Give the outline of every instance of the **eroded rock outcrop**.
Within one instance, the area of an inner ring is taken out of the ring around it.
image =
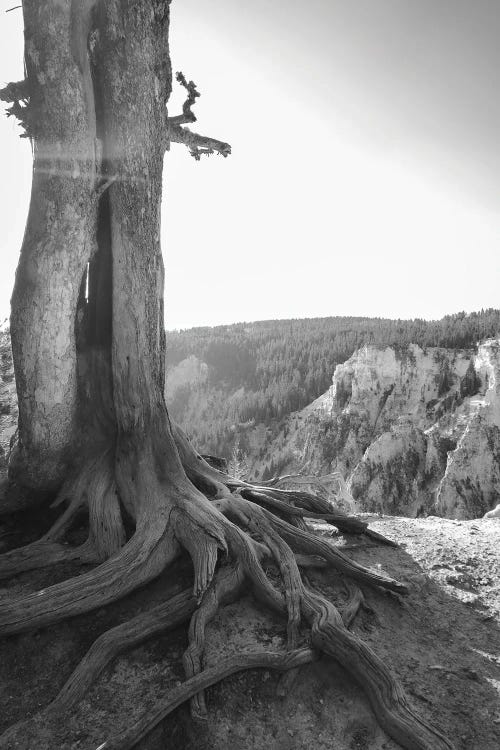
[[[335,370],[331,388],[303,411],[290,417],[268,450],[268,456],[281,455],[281,468],[288,470],[306,469],[308,473],[320,474],[340,470],[349,481],[352,494],[363,510],[414,516],[437,513],[454,518],[479,517],[499,502],[500,493],[500,342],[495,339],[482,343],[477,351],[434,348],[423,349],[413,344],[403,348],[365,346]]]
[[[370,445],[350,477],[350,486],[353,497],[368,511],[399,515],[418,516],[433,505],[437,487],[446,467],[447,459],[447,442],[434,430],[428,434],[414,425],[410,418],[401,418]]]
[[[465,399],[458,413],[458,429],[463,428],[455,450],[449,454],[447,467],[437,491],[436,508],[440,514],[453,518],[472,518],[481,516],[497,505],[500,499],[500,340],[489,340],[480,345],[474,361],[476,375],[479,385],[479,392],[469,399]]]

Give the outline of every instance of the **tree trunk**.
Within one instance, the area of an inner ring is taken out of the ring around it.
[[[19,441],[11,463],[11,475],[24,486],[38,490],[53,489],[62,482],[71,455],[77,420],[77,362],[75,340],[75,320],[79,293],[88,262],[95,248],[97,204],[94,192],[96,170],[93,132],[86,107],[82,75],[72,56],[70,41],[70,3],[28,1],[24,5],[25,29],[25,57],[30,96],[29,122],[34,154],[32,191],[28,219],[12,299],[11,332],[19,408]]]
[[[206,153],[230,154],[229,145],[194,133],[181,126],[195,120],[191,108],[198,94],[194,83],[177,74],[188,95],[181,115],[168,118],[166,104],[172,87],[168,47],[169,1],[159,0],[24,0],[29,105],[22,119],[34,145],[34,179],[29,215],[12,303],[12,340],[19,405],[19,441],[10,466],[11,476],[28,489],[58,492],[56,503],[67,503],[58,520],[40,541],[0,556],[0,577],[70,559],[101,564],[78,576],[4,603],[0,614],[0,633],[9,634],[40,627],[111,603],[159,574],[184,548],[194,567],[194,597],[163,608],[113,630],[76,671],[59,707],[89,684],[115,651],[194,611],[184,663],[191,688],[180,693],[191,700],[195,715],[205,712],[201,688],[245,665],[270,662],[268,657],[241,659],[205,679],[193,679],[202,668],[205,627],[222,603],[237,593],[246,579],[266,602],[288,618],[288,657],[270,659],[279,668],[290,668],[304,659],[296,650],[302,616],[310,625],[314,646],[336,657],[361,682],[384,729],[408,750],[450,750],[450,743],[412,712],[400,685],[380,659],[348,629],[336,608],[303,584],[297,562],[328,565],[365,584],[405,594],[407,586],[355,563],[309,531],[304,516],[323,517],[347,533],[370,534],[365,523],[335,510],[328,501],[305,493],[251,485],[210,467],[193,449],[182,431],[170,423],[164,399],[165,342],[163,312],[164,275],[160,244],[160,219],[163,155],[171,140],[187,145],[195,159]],[[87,542],[76,549],[60,543],[81,506],[88,509],[89,533]],[[285,593],[275,587],[262,566],[265,557],[275,562]],[[129,747],[139,738],[135,730],[125,740],[118,738],[108,746]],[[220,550],[232,557],[232,564],[216,571]],[[20,726],[3,739],[15,746],[24,729]],[[147,716],[139,731],[145,732],[158,718]],[[127,540],[124,517],[131,517],[134,527]],[[10,101],[27,86],[13,84]]]

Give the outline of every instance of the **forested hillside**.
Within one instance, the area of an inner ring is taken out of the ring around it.
[[[167,393],[171,415],[186,429],[199,450],[229,457],[246,428],[260,423],[267,426],[313,401],[329,387],[335,367],[350,357],[363,344],[402,346],[414,343],[422,347],[470,348],[480,339],[497,335],[500,331],[500,310],[489,309],[474,313],[449,315],[438,321],[343,317],[311,319],[263,321],[167,333]]]

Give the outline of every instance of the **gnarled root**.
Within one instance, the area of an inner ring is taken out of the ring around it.
[[[402,747],[411,750],[449,750],[453,747],[443,736],[414,713],[398,681],[372,650],[347,629],[364,601],[358,588],[351,589],[351,599],[341,615],[334,605],[307,587],[302,579],[298,565],[328,565],[356,581],[400,593],[407,593],[406,585],[357,564],[324,539],[292,524],[309,513],[335,516],[334,524],[366,533],[366,526],[353,518],[332,512],[329,504],[303,493],[242,485],[226,477],[225,483],[204,475],[205,490],[215,499],[211,502],[181,475],[169,479],[158,468],[158,453],[146,447],[132,471],[120,476],[119,486],[131,501],[134,491],[149,499],[137,502],[136,532],[124,546],[120,511],[112,472],[97,469],[87,485],[86,500],[91,521],[89,544],[99,557],[112,555],[92,571],[6,605],[0,616],[0,633],[14,633],[41,626],[99,607],[124,595],[158,575],[176,556],[182,547],[188,551],[194,567],[194,594],[185,592],[153,610],[107,632],[98,639],[62,689],[48,711],[53,714],[68,709],[77,701],[106,664],[119,652],[192,616],[188,648],[183,658],[188,681],[173,692],[167,705],[147,716],[130,729],[104,743],[101,748],[129,748],[183,700],[193,697],[192,714],[203,717],[205,709],[203,689],[235,671],[256,666],[292,670],[314,658],[310,650],[297,650],[307,622],[313,647],[336,658],[365,690],[380,724]],[[246,579],[253,585],[256,595],[287,619],[287,655],[240,655],[202,672],[206,626],[222,603],[235,596]],[[270,557],[280,573],[284,593],[271,582],[260,561]],[[233,562],[217,572],[219,553],[228,554]],[[61,520],[55,536],[65,527],[68,518]],[[104,458],[95,467],[109,466]],[[44,544],[54,544],[54,540],[44,539]]]
[[[75,578],[64,581],[32,594],[9,601],[4,604],[0,613],[0,634],[13,634],[45,626],[69,617],[90,611],[122,597],[157,576],[168,562],[173,560],[173,550],[163,538],[165,530],[153,527],[146,533],[136,533],[128,543],[114,556],[96,568]]]
[[[100,745],[96,750],[130,750],[156,726],[179,706],[197,693],[239,671],[258,668],[273,669],[284,671],[309,663],[317,659],[317,655],[313,650],[306,648],[287,653],[262,652],[233,655],[220,661],[217,666],[207,669],[192,677],[180,686],[171,691],[167,702],[147,713],[144,717],[131,727],[109,739]]]
[[[54,714],[63,713],[70,710],[83,696],[105,667],[121,653],[140,644],[153,636],[175,628],[182,624],[196,611],[197,603],[191,589],[186,589],[179,594],[152,608],[147,612],[139,615],[103,633],[94,643],[69,678],[47,710]]]
[[[78,547],[71,547],[60,543],[41,540],[6,553],[0,556],[0,580],[11,577],[23,572],[46,567],[62,562],[77,561],[84,563],[93,563],[98,562],[97,553],[86,543]]]
[[[257,508],[261,510],[263,515],[280,536],[290,543],[295,551],[309,555],[314,555],[324,559],[328,564],[356,580],[368,584],[382,587],[400,594],[408,593],[407,586],[387,576],[383,576],[351,560],[326,540],[316,536],[312,532],[303,530],[295,527],[249,501],[234,497],[230,497],[216,502],[230,516],[235,513],[239,519],[245,508],[248,515],[254,518]]]
[[[298,627],[295,615],[298,601],[302,612],[311,625],[312,642],[315,647],[337,659],[358,682],[367,694],[373,709],[382,727],[407,750],[451,750],[452,744],[440,733],[413,712],[401,686],[387,667],[366,644],[348,631],[342,617],[334,606],[324,598],[304,587],[293,552],[277,533],[273,534],[273,526],[282,529],[283,522],[270,518],[268,512],[257,508],[247,501],[243,501],[244,505],[230,511],[262,535],[270,548],[281,570],[287,591],[287,606],[290,638],[290,626]],[[282,612],[285,604],[278,593],[274,600],[277,609]],[[302,533],[292,527],[294,533]]]
[[[413,711],[400,684],[382,660],[362,641],[347,630],[340,616],[332,604],[318,595],[306,590],[303,599],[304,612],[311,625],[312,642],[315,647],[339,661],[356,680],[366,693],[376,716],[382,728],[406,750],[453,750],[453,745],[436,729],[426,722]]]
[[[57,507],[67,502],[67,507],[47,532],[37,541],[25,546],[0,555],[0,580],[26,571],[47,567],[60,562],[77,561],[84,563],[95,563],[106,560],[119,550],[125,542],[125,533],[116,488],[110,450],[105,451],[89,459],[78,472],[75,477],[65,482],[52,506]],[[61,542],[78,514],[83,507],[87,507],[89,514],[89,537],[83,545],[72,547]]]
[[[341,614],[342,620],[346,628],[349,630],[357,615],[362,607],[366,606],[364,597],[362,591],[356,586],[349,584],[348,586],[349,598],[346,606],[342,609]]]
[[[219,571],[203,596],[200,606],[194,613],[191,620],[188,633],[189,645],[183,656],[184,667],[187,679],[201,672],[205,645],[205,628],[217,613],[219,606],[235,599],[243,584],[245,576],[241,565],[236,565]],[[197,719],[205,719],[207,714],[205,699],[203,690],[191,698],[191,715]]]
[[[395,542],[369,528],[367,523],[356,517],[345,513],[335,506],[324,496],[315,495],[308,492],[282,489],[277,487],[270,487],[265,484],[256,484],[233,479],[207,462],[194,450],[182,429],[173,422],[172,432],[182,463],[187,475],[196,487],[209,496],[219,498],[226,496],[229,491],[237,491],[245,498],[279,513],[286,519],[305,530],[304,518],[322,518],[335,526],[342,532],[354,534],[364,534],[381,543],[397,547]]]

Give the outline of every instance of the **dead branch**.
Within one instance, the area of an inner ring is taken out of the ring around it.
[[[167,126],[168,130],[167,135],[169,141],[182,144],[188,147],[192,156],[198,161],[203,154],[209,155],[214,153],[218,153],[225,158],[231,153],[231,145],[212,138],[198,134],[177,124],[167,121]]]
[[[176,72],[176,79],[186,90],[188,95],[183,105],[183,113],[180,115],[169,117],[167,121],[169,125],[180,125],[195,122],[197,118],[195,114],[193,113],[192,108],[200,94],[196,88],[196,84],[192,81],[187,82],[186,78],[182,72]]]
[[[176,80],[187,90],[187,97],[183,104],[183,111],[181,115],[172,116],[166,118],[167,134],[167,139],[168,143],[173,142],[185,145],[189,148],[191,156],[199,161],[202,155],[210,155],[214,153],[218,153],[226,158],[231,152],[231,148],[229,144],[212,138],[195,133],[186,128],[180,127],[185,124],[196,122],[197,118],[192,109],[197,99],[200,95],[195,83],[187,80],[182,72],[176,72]]]

